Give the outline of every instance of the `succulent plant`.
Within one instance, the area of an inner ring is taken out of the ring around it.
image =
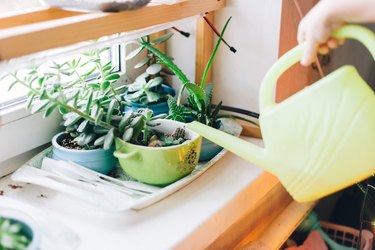
[[[26,249],[28,245],[29,245],[31,240],[22,232],[22,226],[21,224],[17,222],[13,222],[9,219],[2,217],[0,217],[0,249],[4,249],[5,250],[9,249],[16,250],[21,250]]]
[[[166,99],[167,94],[161,86],[165,81],[165,76],[168,75],[175,74],[168,68],[158,63],[158,59],[156,55],[147,51],[146,57],[140,60],[134,67],[136,69],[140,68],[145,67],[145,71],[136,78],[134,82],[128,86],[127,92],[125,96],[127,100],[138,103],[146,104],[150,103],[154,103],[167,100]],[[150,41],[150,44],[156,45],[161,44],[167,41],[174,33],[170,33],[152,41],[151,42],[149,36],[141,38],[145,40]],[[134,58],[142,52],[146,47],[140,46],[138,48],[131,52],[129,54],[125,59],[130,60]],[[135,44],[139,45],[138,41],[132,41],[131,44]]]

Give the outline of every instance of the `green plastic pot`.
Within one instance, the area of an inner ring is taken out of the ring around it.
[[[165,186],[178,180],[191,173],[198,163],[202,138],[196,133],[186,128],[186,124],[180,122],[169,120],[158,120],[159,126],[154,128],[169,134],[171,134],[179,127],[184,127],[189,140],[180,145],[167,147],[149,147],[137,145],[125,142],[120,139],[116,139],[116,150],[113,155],[118,158],[122,169],[130,176],[139,181],[149,184],[161,186]]]

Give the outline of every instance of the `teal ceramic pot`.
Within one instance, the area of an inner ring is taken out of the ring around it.
[[[142,182],[160,186],[164,186],[174,182],[191,173],[198,163],[199,156],[201,148],[201,142],[202,138],[196,133],[190,130],[186,129],[187,137],[190,139],[182,144],[176,146],[164,147],[149,147],[136,145],[122,141],[121,139],[116,139],[116,150],[114,154],[119,160],[121,166],[128,175]],[[179,127],[186,127],[185,123],[169,120],[157,120],[161,124],[154,128],[167,133],[171,134]]]
[[[131,107],[125,107],[125,111],[131,109],[135,111],[136,110],[140,108],[147,108],[152,110],[155,116],[161,114],[167,114],[169,113],[169,109],[168,105],[166,101],[157,103],[147,104],[138,103],[130,101],[125,98],[125,100],[131,104]],[[163,84],[161,85],[163,92],[164,92],[172,96],[175,96],[175,90],[167,85]]]
[[[53,137],[52,141],[53,149],[52,158],[57,160],[72,161],[80,165],[103,174],[107,174],[111,171],[116,167],[117,161],[113,154],[115,148],[107,150],[102,149],[84,150],[79,150],[69,149],[65,148],[60,145],[62,140],[69,135],[63,132],[64,133],[60,133]]]
[[[20,211],[12,209],[0,209],[0,218],[7,219],[9,220],[11,224],[17,223],[21,226],[20,233],[28,238],[30,241],[26,248],[26,250],[35,250],[39,249],[39,247],[41,239],[41,230],[39,226],[36,221],[34,221],[31,217],[24,213]],[[2,249],[1,246],[0,244],[0,249]]]
[[[218,154],[223,148],[220,146],[205,138],[203,138],[202,141],[201,153],[200,154],[199,162],[208,161],[210,160]]]

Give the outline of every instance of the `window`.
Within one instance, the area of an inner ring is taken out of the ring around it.
[[[13,85],[13,81],[11,77],[6,77],[0,80],[0,112],[5,109],[24,102],[26,101],[26,95],[28,91],[24,86],[17,84]],[[123,45],[114,45],[108,50],[100,55],[103,61],[112,61],[112,65],[115,67],[115,71],[120,72],[125,72],[125,67],[123,57]],[[75,55],[71,56],[63,57],[53,61],[44,64],[40,66],[41,71],[47,73],[50,66],[55,62],[60,64],[64,62],[71,61],[74,59],[82,58],[82,55]],[[21,78],[25,77],[25,76],[30,70],[20,69],[22,70],[17,70],[17,75]],[[81,72],[89,71],[90,70],[88,66],[77,69]],[[70,82],[70,77],[68,75],[62,82]],[[11,90],[9,91],[10,86]]]

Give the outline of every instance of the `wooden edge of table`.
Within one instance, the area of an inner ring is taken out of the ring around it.
[[[287,192],[276,177],[268,173],[264,172],[244,189],[224,207],[215,214],[181,242],[175,249],[210,249],[214,250],[219,249],[279,249],[282,245],[304,218],[315,206],[316,202],[304,203],[295,202]]]
[[[300,203],[293,200],[282,212],[277,218],[273,220],[271,224],[267,226],[267,228],[260,232],[259,237],[253,237],[253,235],[250,235],[242,240],[237,246],[236,249],[243,249],[247,250],[258,249],[279,249],[312,209],[316,206],[317,201],[305,203]]]
[[[258,230],[265,222],[265,220],[272,220],[278,216],[281,211],[293,200],[281,185],[277,178],[272,175],[267,173],[263,173],[245,188],[225,206],[211,217],[178,245],[175,249],[232,249],[251,232]]]
[[[179,20],[189,17],[202,14],[220,9],[225,6],[225,0],[191,0],[171,5],[162,5],[146,7],[135,11],[128,11],[117,13],[86,13],[66,12],[63,10],[43,10],[12,17],[8,17],[0,19],[2,27],[9,27],[0,30],[0,60],[6,60],[46,50],[65,46],[80,42],[118,33],[142,29],[148,27]],[[56,19],[56,13],[63,18]]]

